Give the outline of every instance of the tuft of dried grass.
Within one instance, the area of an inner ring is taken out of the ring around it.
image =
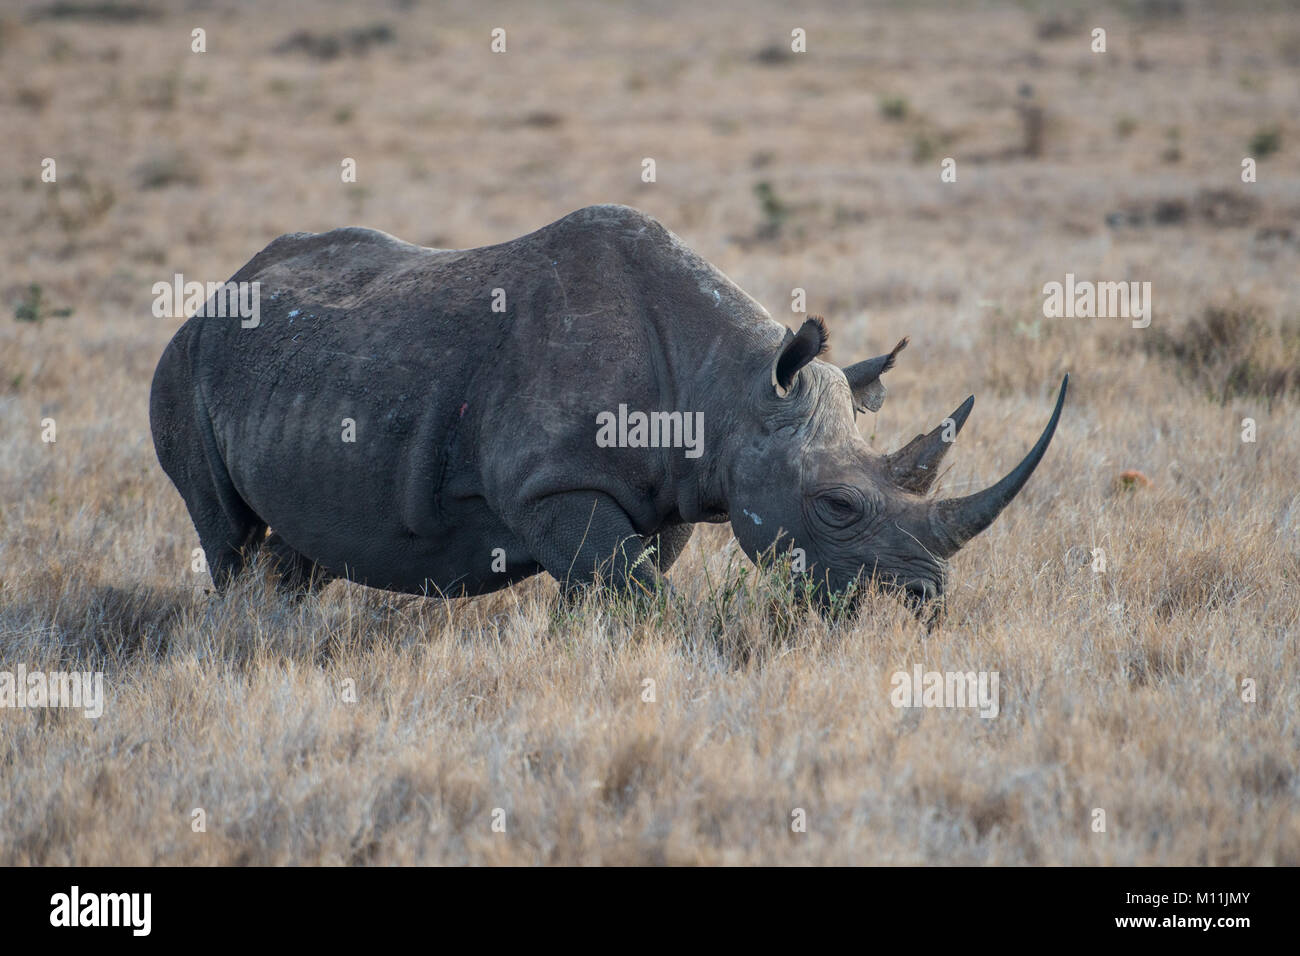
[[[1180,374],[1221,404],[1238,397],[1260,397],[1272,402],[1281,396],[1300,393],[1300,318],[1271,320],[1260,307],[1248,304],[1208,305],[1202,314],[1174,329],[1156,328],[1144,342],[1148,353],[1173,363]]]

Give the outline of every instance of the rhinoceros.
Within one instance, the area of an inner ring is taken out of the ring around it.
[[[595,583],[634,592],[657,589],[699,522],[727,522],[751,561],[770,551],[798,553],[798,570],[831,595],[871,578],[920,606],[944,594],[949,556],[990,524],[1022,488],[1044,455],[1061,415],[1068,375],[1045,430],[1025,459],[994,486],[963,498],[927,499],[943,456],[974,405],[968,397],[943,424],[890,455],[875,453],[857,431],[855,414],[881,407],[882,378],[905,345],[842,369],[819,358],[827,346],[827,326],[814,316],[793,332],[652,217],[626,206],[598,205],[579,210],[520,239],[467,251],[421,247],[364,227],[280,236],[228,280],[257,290],[261,314],[255,326],[206,307],[183,324],[162,354],[151,386],[150,419],[158,460],[185,500],[217,589],[224,589],[260,550],[269,551],[285,587],[302,592],[336,577],[391,591],[458,596],[490,592],[546,570],[569,591]]]

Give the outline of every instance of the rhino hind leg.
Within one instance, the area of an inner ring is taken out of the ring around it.
[[[181,478],[174,477],[199,536],[213,582],[219,592],[224,592],[243,571],[259,547],[267,527],[237,495],[233,488],[219,490],[213,478],[197,468],[186,468]],[[173,474],[164,462],[164,469]]]
[[[335,574],[294,549],[273,529],[261,547],[266,552],[278,577],[278,589],[302,597],[316,592],[335,579]]]
[[[174,474],[165,461],[164,468],[177,484],[198,534],[213,582],[218,592],[224,592],[243,571],[261,544],[267,526],[240,498],[222,469],[220,476],[215,476],[207,464],[189,461]]]
[[[240,574],[265,534],[266,525],[238,494],[219,455],[206,411],[190,374],[187,351],[189,337],[184,327],[167,347],[155,374],[150,395],[150,425],[159,462],[182,496],[198,535],[214,585],[222,592]]]

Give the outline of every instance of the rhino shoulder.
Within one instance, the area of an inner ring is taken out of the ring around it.
[[[671,235],[665,227],[650,215],[635,208],[619,204],[599,204],[581,208],[544,227],[539,232],[565,237],[567,242],[599,242],[607,245],[624,242],[642,242],[648,239],[667,244]]]
[[[602,248],[616,247],[622,250],[628,261],[648,268],[657,275],[661,294],[691,290],[700,296],[707,313],[716,310],[742,329],[757,327],[758,338],[766,348],[772,338],[784,331],[767,310],[720,270],[688,246],[681,238],[645,212],[625,205],[603,204],[585,207],[559,220],[549,228],[564,227],[575,239],[572,245],[593,244]]]

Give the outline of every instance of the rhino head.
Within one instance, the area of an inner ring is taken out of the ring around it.
[[[855,411],[880,409],[885,389],[879,380],[908,342],[905,337],[890,353],[843,368],[814,359],[826,349],[827,333],[823,320],[813,316],[795,333],[789,331],[767,368],[755,369],[754,397],[732,433],[742,436],[733,450],[729,514],[735,537],[752,561],[771,550],[800,549],[807,582],[825,583],[819,594],[841,592],[855,582],[874,579],[884,588],[900,591],[932,624],[943,606],[950,556],[992,523],[1025,484],[1044,455],[1059,420],[1069,377],[1064,377],[1052,417],[1035,445],[1015,469],[991,487],[966,497],[938,500],[926,498],[945,453],[973,407],[974,396],[967,398],[944,423],[888,456],[872,451],[856,429]]]

